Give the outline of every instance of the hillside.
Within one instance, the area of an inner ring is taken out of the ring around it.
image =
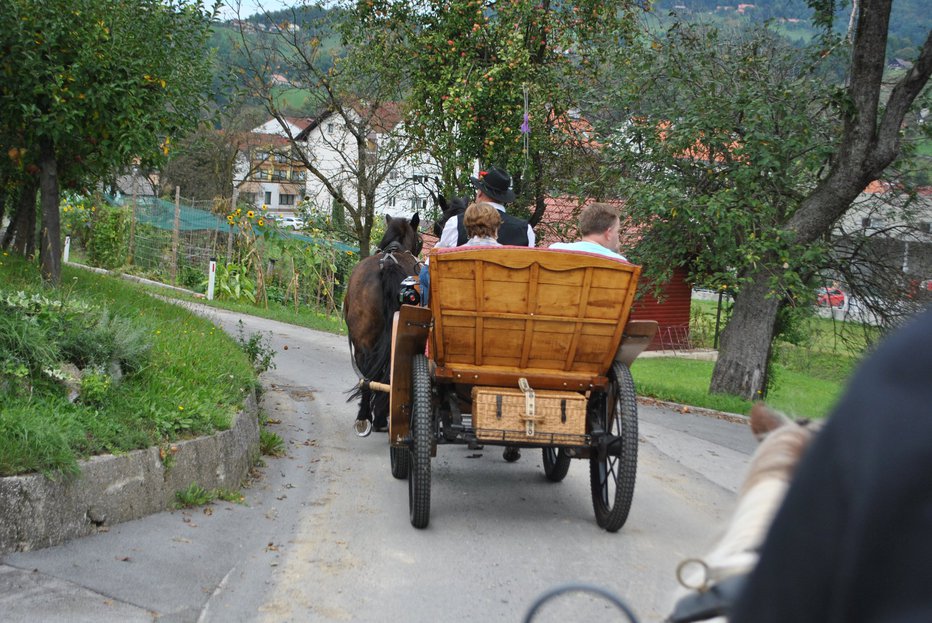
[[[706,20],[714,22],[758,22],[772,20],[775,28],[790,39],[798,41],[810,39],[816,32],[810,22],[812,12],[805,0],[751,0],[728,2],[721,0],[657,0],[653,6],[657,14],[666,15],[672,12],[687,20]],[[892,9],[888,49],[888,61],[895,58],[914,59],[927,36],[930,26],[928,0],[897,0]],[[839,10],[837,22],[839,28],[846,28],[851,4],[845,2],[845,7]]]

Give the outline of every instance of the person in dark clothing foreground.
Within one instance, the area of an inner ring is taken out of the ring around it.
[[[932,309],[927,310],[891,336],[857,370],[841,400],[801,462],[761,549],[759,561],[728,620],[732,623],[846,623],[865,621],[892,623],[932,623]]]

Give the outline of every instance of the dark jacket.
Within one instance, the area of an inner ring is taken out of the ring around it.
[[[932,621],[932,308],[890,337],[860,367],[828,421],[803,458],[761,550],[760,560],[728,621],[732,623],[853,623],[861,622],[924,623]]]
[[[503,245],[528,246],[529,242],[527,230],[528,226],[528,222],[505,213],[501,213],[502,220],[497,239],[499,243]],[[465,244],[469,238],[464,223],[464,214],[458,214],[457,219],[458,237],[457,246],[461,246]]]

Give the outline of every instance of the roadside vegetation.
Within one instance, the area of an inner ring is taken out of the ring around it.
[[[37,264],[5,254],[0,259],[0,389],[0,476],[39,471],[51,475],[76,474],[79,460],[99,453],[119,453],[228,429],[233,415],[242,407],[245,395],[257,387],[256,373],[244,349],[213,324],[176,305],[157,300],[136,284],[65,266],[61,288],[53,289],[42,286]],[[252,344],[260,361],[267,358],[260,344]]]
[[[848,379],[872,342],[881,336],[874,327],[803,314],[793,319],[792,330],[787,330],[784,338],[776,341],[771,383],[766,396],[760,397],[773,407],[795,417],[820,418],[827,415],[843,391]],[[632,368],[638,395],[710,409],[745,415],[749,413],[752,402],[730,395],[709,393],[708,389],[714,362],[676,357],[642,358],[636,360]],[[693,300],[690,332],[694,348],[713,348],[716,307],[712,302]],[[728,306],[722,311],[727,318]]]

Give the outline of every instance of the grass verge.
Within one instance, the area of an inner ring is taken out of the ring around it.
[[[335,334],[346,334],[345,323],[340,315],[328,315],[306,306],[300,306],[296,309],[293,305],[284,305],[270,300],[267,307],[256,305],[246,301],[240,301],[220,299],[211,300],[181,291],[150,284],[140,284],[141,288],[159,295],[180,300],[192,302],[229,311],[260,317]]]
[[[121,453],[227,429],[235,413],[242,408],[245,395],[256,386],[256,375],[244,352],[220,328],[180,307],[154,299],[146,290],[133,283],[65,266],[62,275],[62,286],[54,291],[41,285],[36,264],[5,255],[0,266],[0,292],[24,292],[52,299],[78,300],[95,309],[106,309],[109,315],[138,331],[148,346],[146,362],[114,383],[97,383],[91,400],[70,401],[65,386],[40,375],[26,384],[23,376],[0,375],[0,476],[39,471],[49,475],[77,473],[77,460],[104,453]],[[0,360],[10,353],[0,352]]]
[[[638,395],[720,411],[745,415],[749,413],[752,403],[734,396],[708,393],[714,362],[668,357],[637,359],[631,368]],[[775,370],[778,380],[777,386],[770,392],[766,400],[769,405],[793,417],[820,418],[826,416],[841,394],[843,386],[840,382],[821,379],[777,365]]]

